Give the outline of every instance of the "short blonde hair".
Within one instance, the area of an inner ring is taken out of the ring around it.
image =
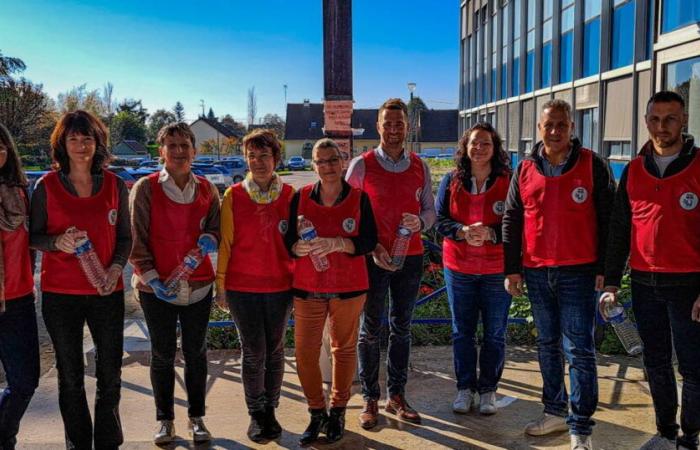
[[[329,138],[322,138],[317,141],[314,145],[312,151],[312,159],[316,155],[318,150],[324,148],[331,148],[335,149],[338,156],[342,158],[341,152],[339,147],[337,143],[333,140]]]

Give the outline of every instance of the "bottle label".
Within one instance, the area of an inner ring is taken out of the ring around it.
[[[91,243],[89,239],[84,239],[75,249],[74,254],[75,252],[76,256],[80,256],[88,252],[92,249]]]
[[[198,262],[196,258],[193,257],[188,255],[184,259],[184,264],[189,268],[194,270],[198,266]]]
[[[400,237],[409,237],[411,234],[410,228],[409,230],[408,228],[401,226],[400,225],[397,231],[397,235]]]
[[[317,234],[315,228],[305,228],[307,229],[302,229],[300,232],[300,236],[302,240],[307,241],[309,241],[317,237]]]

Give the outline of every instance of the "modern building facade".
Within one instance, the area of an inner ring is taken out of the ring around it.
[[[653,92],[663,89],[675,90],[686,98],[690,117],[688,131],[700,140],[700,0],[461,0],[461,7],[460,133],[479,120],[495,124],[515,162],[537,142],[536,121],[542,104],[552,98],[562,98],[574,107],[575,132],[585,145],[609,159],[616,175],[648,137],[644,123],[645,102]]]

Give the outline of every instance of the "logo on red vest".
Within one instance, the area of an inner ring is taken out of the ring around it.
[[[112,226],[116,225],[117,221],[117,210],[115,209],[111,209],[108,213],[108,223]]]
[[[342,225],[343,229],[346,233],[351,233],[355,231],[356,223],[356,221],[352,218],[347,218],[343,221]]]
[[[505,210],[505,202],[503,201],[498,201],[493,203],[492,209],[493,213],[500,216],[504,214]]]
[[[416,201],[420,202],[420,198],[422,193],[422,188],[418,188],[416,191],[416,196],[415,194]]]
[[[588,192],[586,188],[582,187],[577,187],[572,191],[571,196],[574,202],[580,204],[584,203],[587,200],[588,196]]]
[[[699,200],[697,195],[692,192],[686,192],[681,195],[680,200],[680,205],[683,209],[688,211],[692,210],[696,208]]]
[[[278,226],[278,231],[282,234],[286,234],[286,233],[288,229],[288,221],[284,219],[283,219],[279,221]]]

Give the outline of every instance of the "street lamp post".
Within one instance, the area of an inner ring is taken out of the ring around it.
[[[409,105],[411,108],[409,118],[409,150],[414,153],[415,149],[415,143],[417,135],[416,134],[415,106],[413,103],[414,96],[414,92],[416,88],[416,82],[408,82],[407,85],[410,95]]]

